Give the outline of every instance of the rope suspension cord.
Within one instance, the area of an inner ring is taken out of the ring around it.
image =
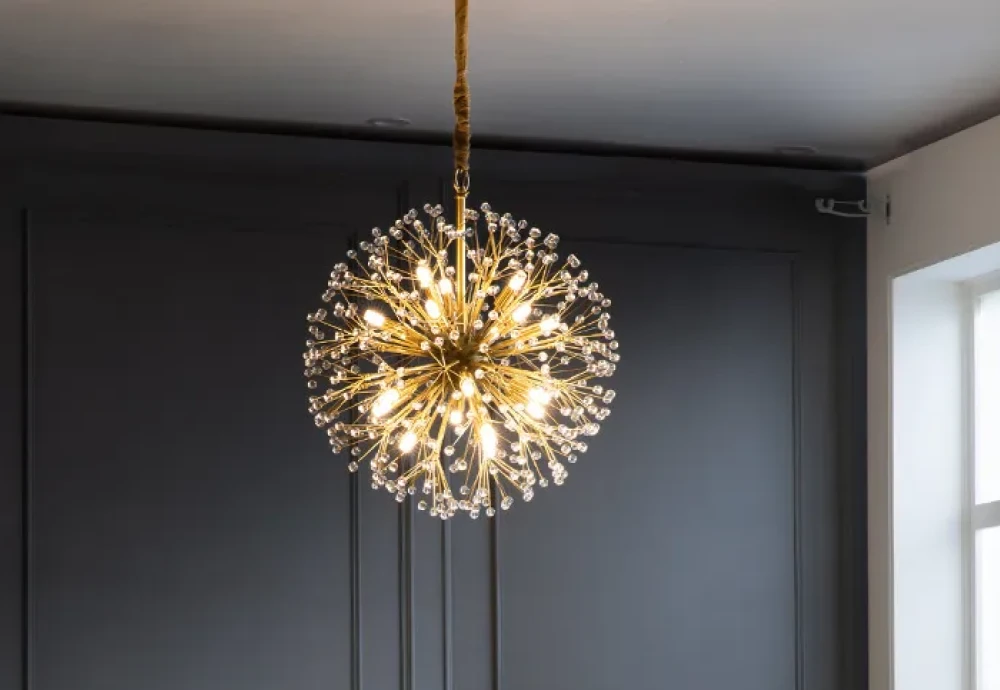
[[[455,0],[455,52],[456,74],[453,96],[455,122],[453,136],[454,165],[456,172],[456,186],[459,182],[459,177],[468,177],[471,134],[470,121],[470,96],[467,72],[468,42],[468,0]]]
[[[463,326],[467,326],[466,283],[466,242],[465,238],[466,222],[466,200],[470,186],[469,163],[471,134],[470,121],[470,99],[467,72],[468,40],[468,0],[455,0],[455,52],[456,74],[453,99],[455,122],[453,134],[454,178],[454,186],[456,205],[456,229],[459,234],[456,244],[456,282],[457,302],[462,305],[461,320]]]

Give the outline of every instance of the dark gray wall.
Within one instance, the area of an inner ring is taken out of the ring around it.
[[[0,203],[0,368],[4,380],[0,407],[0,687],[33,690],[218,689],[578,690],[733,687],[754,690],[828,690],[865,687],[863,456],[863,223],[816,215],[815,195],[862,196],[863,181],[843,174],[646,160],[484,151],[474,157],[473,195],[562,235],[615,301],[614,320],[623,348],[614,412],[567,483],[493,521],[438,523],[369,489],[365,475],[350,477],[305,414],[299,366],[305,312],[314,307],[326,273],[358,231],[389,223],[404,209],[444,198],[448,151],[426,146],[319,140],[8,118],[0,119],[0,155],[5,177]]]

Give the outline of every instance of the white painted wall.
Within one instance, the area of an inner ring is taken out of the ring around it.
[[[894,471],[893,425],[895,413],[893,402],[893,282],[897,278],[967,253],[983,249],[954,267],[954,276],[936,272],[940,281],[959,280],[1000,267],[1000,239],[1000,118],[996,118],[873,170],[869,176],[869,198],[876,202],[891,194],[892,204],[891,225],[880,214],[869,221],[868,327],[869,331],[869,574],[870,690],[923,690],[924,685],[912,685],[920,680],[919,664],[930,670],[936,661],[951,665],[954,652],[938,648],[939,653],[949,654],[947,660],[913,656],[921,648],[915,635],[897,632],[900,642],[907,645],[905,658],[893,660],[893,630],[908,614],[894,612],[894,594],[900,606],[910,605],[907,578],[893,583],[893,564],[902,554],[893,555],[893,519],[913,508],[908,497],[901,496],[895,511],[893,503]],[[907,386],[902,381],[894,393],[902,395]],[[894,685],[894,669],[904,668]],[[900,548],[906,549],[906,541],[899,541]],[[909,464],[896,467],[901,472]],[[905,403],[896,406],[906,410]]]

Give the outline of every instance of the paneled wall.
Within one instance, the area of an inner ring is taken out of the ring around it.
[[[613,413],[564,487],[548,490],[493,521],[440,523],[369,488],[365,474],[350,476],[306,415],[300,363],[306,311],[315,308],[327,270],[357,236],[426,201],[445,201],[449,153],[428,146],[303,139],[7,118],[0,120],[0,310],[5,336],[0,345],[0,541],[7,556],[0,563],[0,686],[30,690],[302,689],[307,690],[578,690],[734,687],[752,690],[829,690],[864,687],[865,652],[863,397],[863,223],[816,215],[815,195],[863,195],[863,181],[840,174],[645,160],[485,151],[474,157],[473,195],[561,235],[615,300],[614,319],[623,352]]]

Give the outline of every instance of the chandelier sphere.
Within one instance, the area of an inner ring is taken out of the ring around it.
[[[413,209],[385,231],[376,228],[332,270],[322,298],[323,306],[307,316],[309,335],[304,356],[310,411],[317,427],[324,428],[334,453],[347,453],[350,472],[368,466],[373,488],[387,490],[399,503],[414,495],[418,509],[445,520],[462,511],[474,518],[510,508],[515,496],[530,502],[537,489],[566,481],[568,469],[588,449],[587,438],[597,434],[616,393],[600,382],[613,374],[620,356],[608,309],[612,304],[573,253],[562,258],[558,252],[559,238],[483,205],[480,212],[465,209],[464,193],[458,194],[458,223],[447,224],[441,206],[425,205],[423,218]]]

